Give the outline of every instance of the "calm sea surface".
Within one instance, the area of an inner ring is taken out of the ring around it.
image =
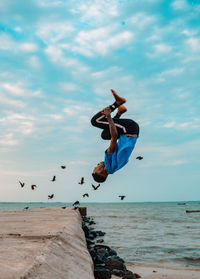
[[[81,204],[88,207],[88,216],[93,217],[96,222],[95,228],[106,232],[104,238],[105,244],[117,250],[119,256],[121,256],[125,261],[130,262],[151,263],[156,264],[193,267],[200,267],[200,213],[186,213],[186,209],[200,210],[200,202],[187,202],[184,204],[178,202],[160,203],[128,203],[123,202],[119,203],[99,203]],[[65,203],[0,203],[0,211],[22,209],[26,206],[33,208],[44,206],[50,207],[67,205]]]

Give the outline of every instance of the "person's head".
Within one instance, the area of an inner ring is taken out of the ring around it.
[[[104,162],[102,161],[103,162],[98,163],[96,167],[94,169],[92,175],[94,180],[99,183],[103,183],[106,179],[108,175],[108,174],[105,168]]]

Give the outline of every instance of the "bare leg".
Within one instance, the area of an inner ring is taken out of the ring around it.
[[[119,119],[123,113],[124,113],[128,110],[127,109],[124,105],[120,105],[118,108],[117,114],[114,116],[114,119],[118,118]]]
[[[113,95],[113,97],[114,97],[117,104],[120,105],[124,104],[126,101],[126,99],[122,97],[120,97],[112,88],[111,91]]]

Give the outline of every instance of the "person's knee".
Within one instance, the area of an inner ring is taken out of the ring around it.
[[[104,140],[110,140],[111,138],[110,132],[105,130],[103,130],[101,134],[101,138]]]
[[[92,117],[91,122],[92,125],[95,126],[96,126],[96,118],[94,117]]]

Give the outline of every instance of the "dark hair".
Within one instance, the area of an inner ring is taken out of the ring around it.
[[[102,176],[95,173],[92,173],[93,178],[96,182],[103,183],[106,179],[107,177]]]

